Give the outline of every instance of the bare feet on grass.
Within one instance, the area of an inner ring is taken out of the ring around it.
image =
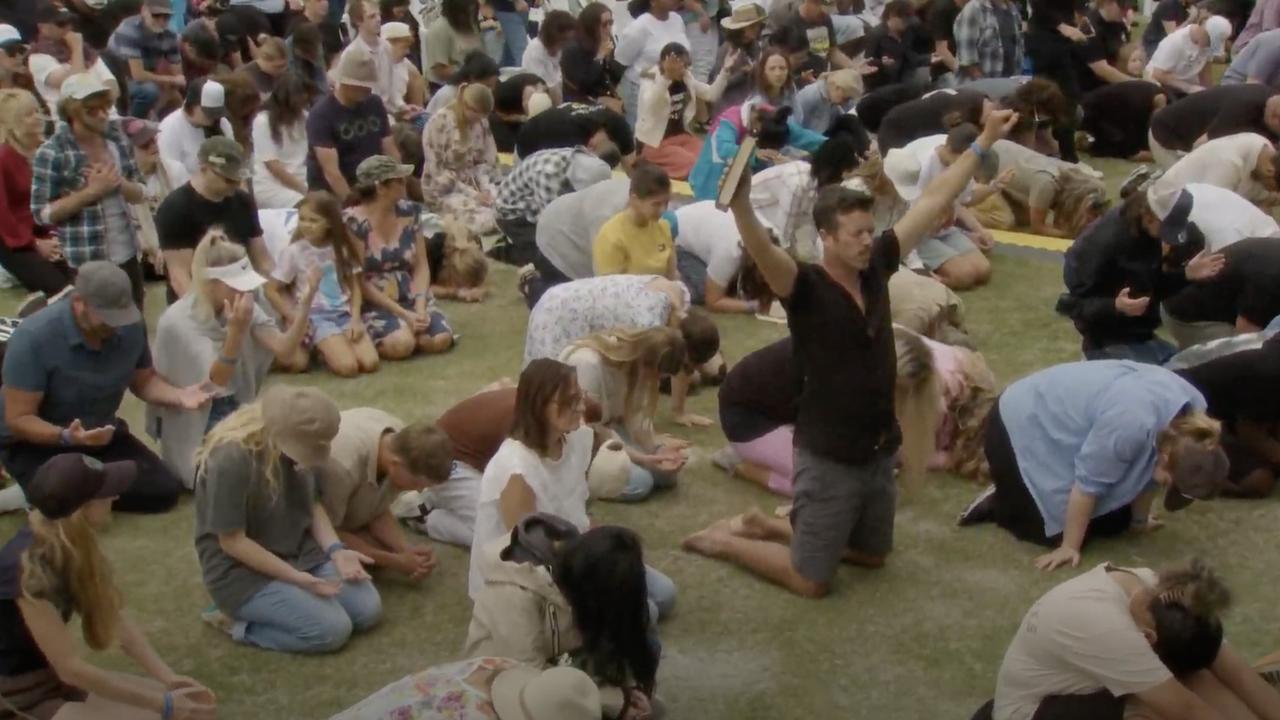
[[[736,518],[730,518],[717,521],[710,526],[685,538],[680,545],[684,550],[709,557],[715,557],[721,552],[725,540],[733,536],[732,526]]]

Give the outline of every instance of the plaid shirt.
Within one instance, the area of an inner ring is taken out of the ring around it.
[[[1005,5],[1012,14],[1016,40],[1015,67],[1005,68],[1005,56],[997,12],[993,5],[994,0],[970,0],[958,14],[954,26],[957,60],[960,67],[977,66],[985,77],[1004,77],[1020,74],[1024,55],[1023,22],[1016,3],[1011,0],[1005,0]]]
[[[775,242],[801,260],[815,262],[820,259],[820,251],[813,214],[817,193],[816,181],[812,175],[810,163],[805,161],[794,161],[768,168],[753,176],[750,197],[752,206],[763,225],[775,235]]]
[[[538,151],[520,161],[511,172],[507,174],[498,188],[495,207],[497,216],[508,220],[521,218],[536,224],[539,215],[552,201],[571,188],[568,175],[572,159],[577,152],[589,152],[582,147],[570,148],[555,148]]]
[[[54,202],[82,189],[88,184],[85,175],[90,162],[72,134],[70,127],[66,122],[59,122],[53,135],[38,148],[32,160],[31,210],[38,220],[47,224],[48,212]],[[58,225],[58,234],[68,263],[74,268],[93,260],[108,259],[103,206],[100,201],[84,207],[77,213],[62,220]],[[109,123],[106,138],[110,152],[118,162],[120,174],[127,181],[140,182],[140,176],[130,147],[115,121]]]
[[[181,59],[178,36],[167,28],[159,33],[152,32],[145,24],[144,19],[140,15],[124,19],[112,34],[108,42],[108,50],[126,60],[140,59],[145,70],[152,72],[156,71],[162,61],[167,62],[171,69],[180,69]]]

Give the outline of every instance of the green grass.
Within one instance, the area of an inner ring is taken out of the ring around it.
[[[1038,550],[992,527],[958,530],[953,518],[977,490],[974,484],[936,475],[918,495],[903,500],[898,517],[895,554],[882,572],[841,569],[832,596],[822,601],[799,600],[728,565],[681,553],[679,540],[718,518],[753,506],[771,510],[779,500],[711,468],[706,457],[724,441],[715,428],[691,433],[697,452],[676,489],[634,506],[596,504],[592,511],[603,522],[631,526],[644,537],[648,561],[676,579],[680,593],[676,615],[660,629],[665,646],[658,686],[675,719],[742,718],[966,718],[991,692],[1005,646],[1030,602],[1070,573],[1040,574],[1030,564]],[[219,694],[223,718],[324,718],[407,673],[459,658],[470,616],[465,587],[467,552],[438,546],[441,563],[435,575],[418,588],[383,577],[384,623],[334,656],[311,658],[269,653],[238,646],[198,620],[207,602],[192,544],[192,507],[188,498],[176,511],[161,517],[118,516],[103,538],[130,610],[171,665],[209,684]],[[408,419],[430,418],[483,384],[518,371],[527,313],[514,291],[514,273],[504,266],[493,273],[496,296],[482,306],[447,305],[447,311],[464,338],[452,354],[388,365],[371,377],[344,382],[322,372],[272,381],[313,384],[332,394],[342,407],[374,404]],[[1227,623],[1231,640],[1249,656],[1276,649],[1271,596],[1265,594],[1280,581],[1280,568],[1266,561],[1279,517],[1274,502],[1222,502],[1190,508],[1154,536],[1095,543],[1085,554],[1084,564],[1162,565],[1195,553],[1211,559],[1234,585],[1239,600]],[[965,296],[969,325],[1000,379],[1005,383],[1044,366],[1078,358],[1078,341],[1070,325],[1051,311],[1061,285],[1060,268],[1052,261],[997,254],[992,286]],[[721,319],[725,350],[735,359],[781,335],[784,328],[746,318]],[[704,391],[691,400],[694,410],[715,417],[715,393]],[[141,428],[139,403],[130,399],[123,415]],[[150,292],[151,322],[163,301],[158,286]],[[131,667],[117,652],[98,658],[113,667]],[[0,532],[11,533],[21,518],[0,517]],[[661,428],[671,431],[664,405]]]

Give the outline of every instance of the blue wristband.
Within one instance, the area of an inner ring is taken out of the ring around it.
[[[165,692],[163,698],[163,705],[161,713],[162,720],[171,720],[173,716],[174,706],[173,696],[171,692]]]
[[[346,545],[339,541],[333,543],[325,549],[326,556],[331,558],[337,551],[348,549]]]
[[[985,156],[985,154],[990,150],[985,150],[980,147],[976,141],[973,141],[969,147],[978,157],[980,159]]]
[[[62,446],[68,446],[72,445],[72,438],[69,428],[64,428],[60,430],[59,437],[59,444]]]

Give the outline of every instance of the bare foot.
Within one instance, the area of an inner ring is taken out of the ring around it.
[[[730,520],[730,531],[737,536],[749,539],[767,539],[770,533],[770,520],[759,509],[752,509]]]
[[[732,519],[722,519],[705,529],[687,537],[681,543],[682,548],[690,552],[710,557],[717,557],[724,544],[724,540],[734,535],[731,530]]]

